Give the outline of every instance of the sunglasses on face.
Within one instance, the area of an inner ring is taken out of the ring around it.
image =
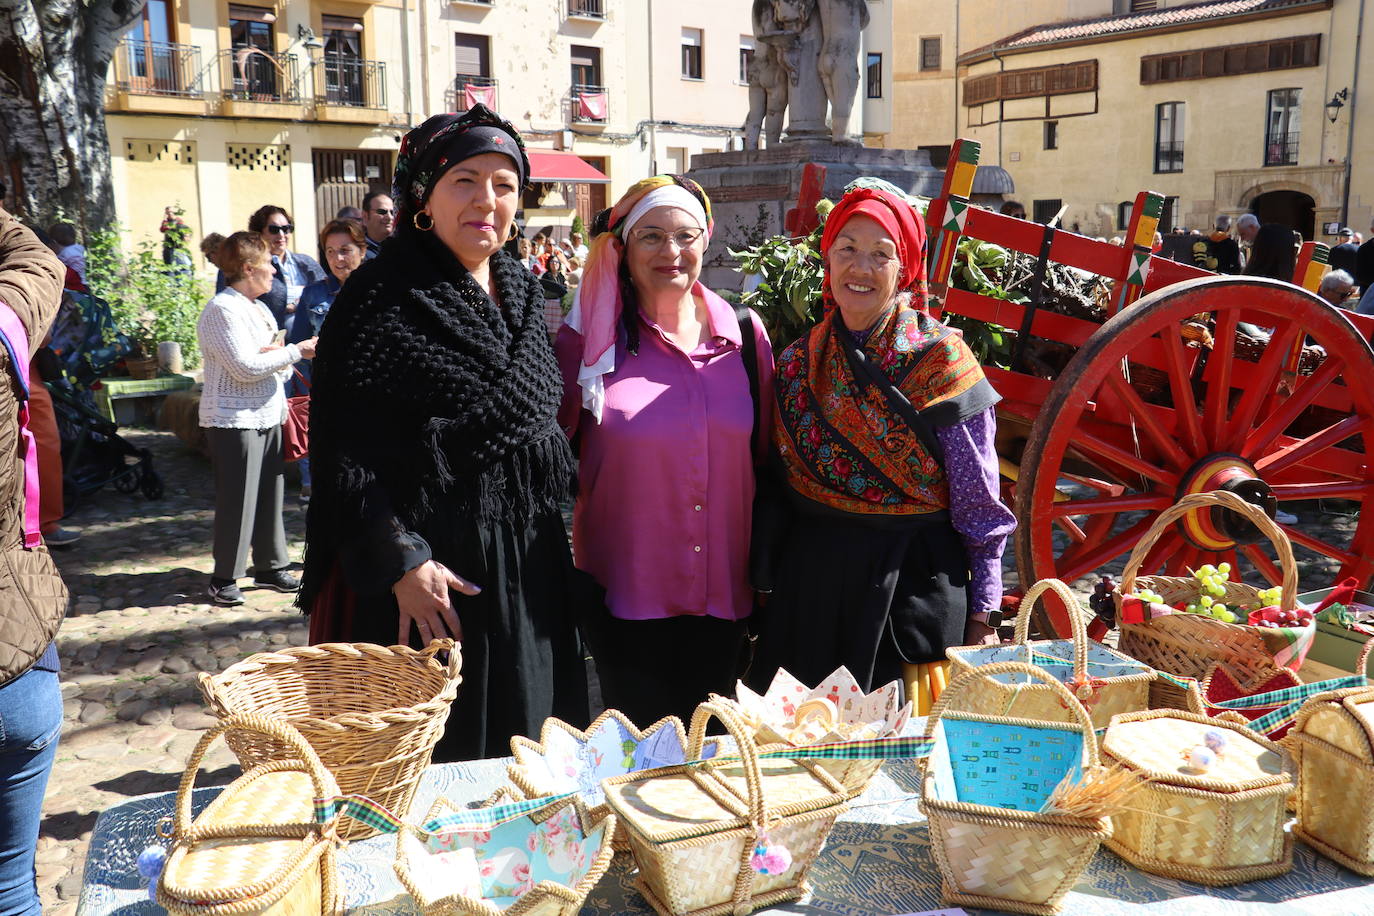
[[[372,211],[375,215],[384,216],[394,215],[397,211],[394,209],[386,209],[378,208]]]
[[[293,232],[295,226],[288,224],[284,225],[270,225],[266,227],[268,232],[275,235],[285,234],[289,234]]]

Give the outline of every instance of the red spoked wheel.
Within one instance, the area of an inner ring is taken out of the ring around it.
[[[1187,493],[1227,488],[1273,512],[1285,502],[1317,499],[1362,502],[1374,491],[1374,471],[1366,457],[1374,454],[1374,351],[1342,312],[1296,285],[1258,278],[1210,277],[1176,284],[1148,295],[1104,324],[1079,350],[1058,378],[1031,429],[1022,459],[1015,501],[1017,562],[1023,585],[1051,576],[1071,581],[1118,566],[1161,512]],[[1237,516],[1217,510],[1191,514],[1157,541],[1140,572],[1181,575],[1206,563],[1230,562],[1234,577],[1280,582],[1271,547]],[[1359,512],[1336,534],[1283,526],[1291,541],[1366,584],[1374,573],[1374,521]],[[1271,331],[1268,342],[1247,347],[1236,331],[1242,321]],[[1049,607],[1048,628],[1061,636],[1069,632],[1061,609]]]

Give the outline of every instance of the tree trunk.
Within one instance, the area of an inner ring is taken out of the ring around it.
[[[0,157],[18,165],[20,184],[13,189],[21,213],[42,227],[60,219],[75,223],[86,234],[111,227],[115,220],[108,137],[105,123],[104,94],[109,65],[116,45],[141,12],[146,0],[0,0]]]

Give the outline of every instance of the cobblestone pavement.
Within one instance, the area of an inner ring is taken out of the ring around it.
[[[57,638],[63,669],[64,728],[47,796],[37,855],[38,884],[45,908],[57,916],[75,913],[89,837],[99,812],[110,806],[145,793],[175,790],[189,756],[202,731],[211,724],[196,683],[199,672],[217,672],[251,654],[271,648],[305,644],[305,620],[290,607],[290,596],[246,588],[247,604],[231,609],[213,607],[202,597],[209,576],[213,487],[208,460],[186,448],[168,432],[124,431],[129,441],[152,450],[167,491],[157,502],[105,489],[89,498],[67,522],[84,530],[83,540],[55,556],[71,592],[72,606]],[[1297,508],[1305,528],[1328,529],[1343,542],[1355,520],[1311,504]],[[227,784],[239,771],[231,753],[220,743],[207,759],[197,784]],[[291,557],[299,557],[305,517],[290,483],[285,515]],[[1309,554],[1300,559],[1300,579],[1308,588],[1331,583],[1332,564]],[[1006,586],[1015,588],[1016,578],[1008,549]],[[1073,583],[1084,596],[1091,590],[1091,579]]]

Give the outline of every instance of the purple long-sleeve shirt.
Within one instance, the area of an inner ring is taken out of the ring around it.
[[[969,557],[971,580],[969,613],[986,613],[998,609],[1003,594],[1002,575],[1002,558],[1007,538],[1016,526],[1015,517],[1000,499],[999,464],[995,448],[995,409],[991,407],[961,423],[935,429],[944,454],[944,467],[948,484],[950,520],[963,541]]]
[[[582,353],[581,335],[564,325],[554,342],[566,388],[558,420],[568,434],[580,436],[579,493],[574,513],[573,542],[577,566],[592,575],[606,589],[608,606],[614,617],[637,620],[696,614],[734,620],[749,616],[753,602],[747,576],[754,489],[754,457],[750,439],[754,413],[740,348],[742,331],[731,305],[698,284],[707,308],[708,337],[690,353],[681,349],[641,313],[639,355],[628,355],[623,339],[616,343],[616,369],[605,378],[605,406],[600,424],[581,405],[577,375]],[[768,339],[756,315],[746,333],[753,333],[758,358],[761,405],[772,405],[773,363]],[[760,441],[768,442],[771,411],[762,411]]]

